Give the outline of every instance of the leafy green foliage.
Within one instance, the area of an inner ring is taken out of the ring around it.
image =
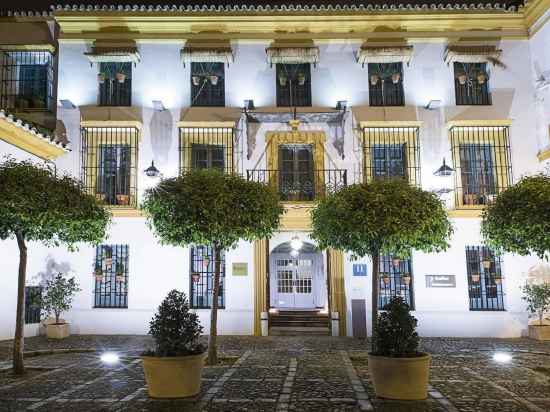
[[[527,302],[527,308],[531,314],[536,314],[539,319],[539,323],[542,324],[543,316],[545,312],[550,311],[550,284],[546,283],[541,284],[537,284],[527,285],[522,288],[524,295],[522,298]]]
[[[413,186],[403,179],[391,179],[389,180],[375,180],[370,183],[350,185],[322,200],[312,212],[313,237],[319,244],[320,248],[333,248],[349,252],[356,256],[363,256],[384,253],[407,257],[412,248],[428,252],[445,250],[448,246],[447,240],[452,233],[452,227],[443,205],[436,195]]]
[[[157,312],[151,321],[149,333],[154,337],[156,347],[153,353],[146,353],[147,355],[163,357],[196,355],[204,352],[206,347],[200,343],[199,339],[203,329],[199,321],[198,315],[190,311],[188,301],[185,294],[176,290],[172,290],[168,294],[159,307]]]
[[[550,176],[541,174],[522,178],[518,183],[508,188],[497,196],[495,201],[484,210],[481,232],[487,244],[497,250],[524,255],[534,253],[542,259],[550,252]]]
[[[63,244],[72,249],[80,242],[99,243],[105,236],[110,220],[110,214],[105,208],[98,204],[95,198],[85,193],[81,183],[69,175],[56,177],[52,169],[46,166],[40,166],[28,161],[19,162],[11,158],[8,158],[0,164],[0,239],[12,238],[18,233],[22,234],[25,240],[39,241],[48,246],[58,246]]]
[[[251,241],[259,238],[270,237],[279,224],[280,215],[283,211],[278,202],[279,198],[277,192],[269,186],[255,182],[250,182],[237,175],[223,174],[216,170],[193,170],[178,177],[162,180],[157,187],[147,190],[142,207],[148,214],[148,223],[163,243],[178,246],[193,244],[214,245],[222,249],[233,248],[240,239]]]
[[[397,296],[392,298],[385,308],[385,312],[381,313],[377,320],[373,334],[373,346],[372,353],[377,356],[394,357],[413,357],[418,355],[419,337],[416,331],[417,323],[417,319],[409,313],[410,309],[402,297]]]
[[[52,312],[55,316],[56,323],[58,324],[61,313],[71,309],[74,295],[81,290],[74,277],[66,278],[62,273],[58,273],[50,279],[46,280],[43,288],[42,305],[43,312],[48,317]]]

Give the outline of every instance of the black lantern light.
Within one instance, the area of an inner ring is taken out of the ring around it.
[[[154,162],[155,161],[152,161],[151,166],[144,170],[145,175],[152,178],[158,177],[160,175],[160,171],[155,167]]]
[[[446,166],[445,158],[443,158],[443,162],[442,164],[434,173],[435,176],[440,176],[444,177],[447,176],[451,176],[454,171],[455,170],[451,167],[447,165]]]

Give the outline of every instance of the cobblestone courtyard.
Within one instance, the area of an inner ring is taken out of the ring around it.
[[[147,337],[109,336],[74,336],[65,341],[55,342],[40,338],[26,339],[26,351],[66,348],[91,349],[81,353],[56,353],[27,358],[28,374],[24,379],[16,379],[5,369],[9,367],[10,342],[0,342],[0,411],[233,411],[427,411],[550,411],[550,343],[539,343],[524,339],[508,340],[461,339],[424,339],[421,346],[433,355],[430,395],[425,402],[399,402],[375,399],[366,357],[368,349],[366,341],[346,338],[314,337],[220,337],[220,351],[224,357],[220,366],[204,368],[201,394],[194,399],[175,401],[150,400],[147,396],[139,353],[151,343]],[[99,359],[100,353],[112,349],[122,356],[121,363],[112,366],[104,365]],[[499,363],[492,358],[496,351],[512,354],[511,363]]]

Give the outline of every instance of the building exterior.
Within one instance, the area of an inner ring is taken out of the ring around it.
[[[10,9],[0,20],[1,73],[0,154],[55,163],[57,170],[81,177],[88,191],[110,206],[114,217],[109,239],[98,248],[84,245],[76,252],[29,244],[28,294],[37,293],[41,276],[61,271],[76,275],[82,289],[66,317],[74,334],[143,334],[160,300],[173,288],[186,291],[204,326],[208,328],[213,266],[212,251],[206,247],[176,248],[159,245],[138,207],[143,192],[161,179],[192,168],[216,168],[277,186],[286,211],[279,231],[271,238],[253,243],[241,242],[236,249],[225,252],[218,328],[221,334],[261,334],[261,313],[279,310],[320,310],[339,315],[331,333],[360,336],[365,325],[363,307],[370,308],[370,259],[354,259],[338,250],[319,251],[311,239],[309,211],[320,197],[347,184],[398,175],[425,189],[439,192],[456,229],[449,250],[435,255],[413,251],[410,260],[381,259],[380,308],[392,295],[401,295],[411,303],[422,336],[517,337],[526,331],[528,319],[519,289],[529,276],[550,272],[548,266],[533,256],[496,255],[482,244],[479,232],[481,211],[497,194],[522,176],[542,171],[550,165],[550,50],[549,2],[545,0],[474,5],[456,0],[445,4],[390,0],[357,5],[343,1],[269,2],[271,6],[188,2],[174,8],[152,0],[147,6],[126,6],[106,0],[105,5],[63,4],[43,13]],[[1,290],[0,340],[14,335],[18,253],[15,240],[0,242]],[[29,307],[26,334],[38,334],[37,313]],[[150,177],[145,172],[153,163],[161,175]],[[452,170],[441,169],[443,160]]]

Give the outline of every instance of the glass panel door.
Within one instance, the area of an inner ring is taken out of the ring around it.
[[[315,199],[315,184],[314,173],[313,150],[312,145],[281,145],[279,148],[279,189],[282,200],[299,201],[310,201]]]

